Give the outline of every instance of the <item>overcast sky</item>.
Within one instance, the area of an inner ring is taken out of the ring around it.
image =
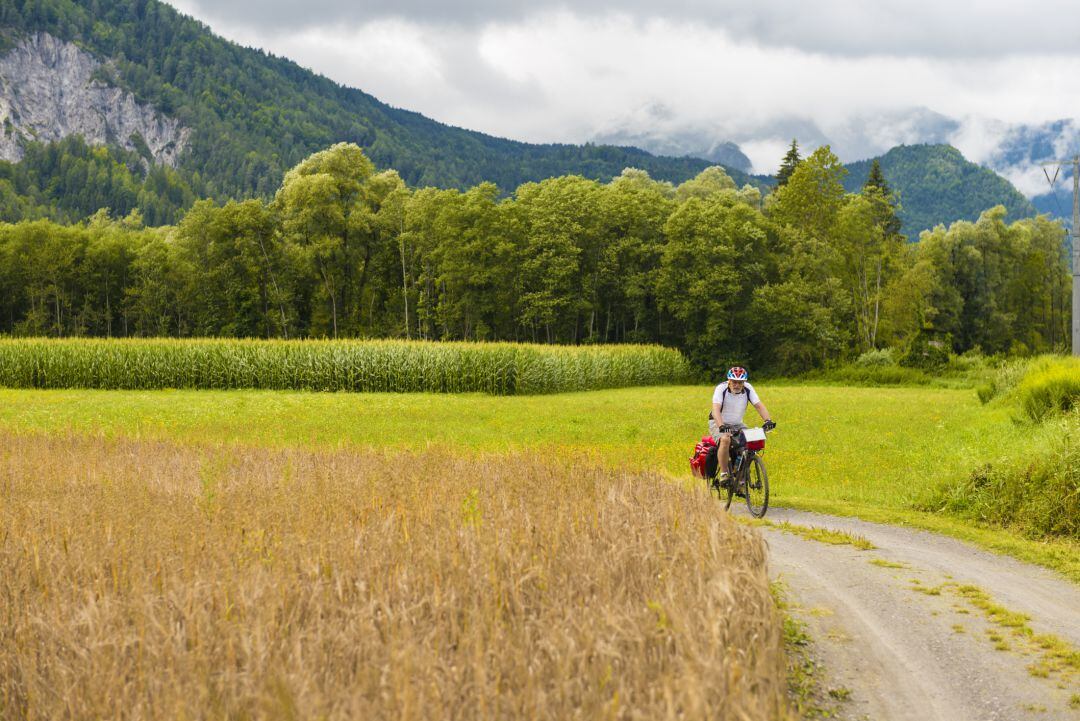
[[[797,133],[810,145],[827,138],[847,161],[879,152],[903,141],[950,140],[973,160],[984,160],[1008,125],[1076,117],[1080,104],[1080,3],[1056,0],[965,3],[946,0],[908,0],[902,3],[715,0],[549,2],[545,0],[443,0],[175,0],[171,4],[207,23],[219,35],[290,58],[341,83],[364,90],[393,105],[418,111],[441,121],[510,138],[539,142],[579,142],[610,134],[686,134],[738,142],[760,172],[773,172],[791,135]]]

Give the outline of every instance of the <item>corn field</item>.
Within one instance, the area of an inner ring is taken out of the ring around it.
[[[449,457],[442,453],[318,452],[227,447],[195,447],[150,441],[2,433],[0,445],[0,717],[4,719],[464,719],[788,719],[781,627],[768,590],[764,543],[756,532],[729,519],[703,489],[685,489],[652,475],[606,470],[581,459]]]
[[[0,386],[15,388],[160,389],[255,389],[368,392],[479,392],[497,395],[537,394],[687,382],[694,375],[688,362],[679,351],[658,346],[622,345],[569,347],[500,343],[442,343],[411,341],[296,341],[127,339],[0,339]]]

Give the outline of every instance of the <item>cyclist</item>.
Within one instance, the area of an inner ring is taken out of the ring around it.
[[[731,484],[730,461],[731,435],[747,427],[743,422],[744,416],[749,405],[753,405],[764,422],[763,428],[770,430],[776,426],[765,406],[748,380],[747,370],[736,365],[728,370],[725,383],[721,383],[715,388],[712,401],[712,410],[709,416],[709,432],[718,444],[718,459],[721,471],[718,479],[713,482],[718,487],[727,487]]]

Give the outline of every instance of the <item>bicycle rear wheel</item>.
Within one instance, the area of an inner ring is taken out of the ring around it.
[[[742,474],[743,487],[745,491],[747,508],[753,517],[762,518],[767,511],[769,498],[769,489],[767,473],[764,462],[756,455],[752,455],[745,463]]]

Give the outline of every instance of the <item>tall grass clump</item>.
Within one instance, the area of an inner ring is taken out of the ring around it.
[[[1013,529],[1030,538],[1064,537],[1080,541],[1080,410],[1074,410],[1041,425],[1028,428],[1002,440],[1003,457],[979,465],[960,481],[943,485],[919,507],[925,510],[947,512],[979,522]]]
[[[1034,421],[1040,421],[1052,415],[1080,407],[1080,358],[1069,357],[1042,359],[1031,366],[1019,385],[1017,392],[1021,407],[1027,417]]]
[[[1053,356],[1041,356],[1036,358],[1014,358],[1002,362],[981,386],[977,390],[979,398],[984,404],[996,399],[1011,396],[1016,390],[1019,384],[1031,368],[1050,363],[1057,357]]]
[[[787,719],[781,626],[769,594],[765,545],[757,533],[719,514],[709,495],[646,476],[524,455],[511,463],[504,457],[453,458],[441,453],[315,452],[234,447],[198,448],[143,441],[3,434],[0,451],[0,719],[227,718],[415,719],[419,718]]]
[[[986,386],[978,389],[981,401],[1009,404],[1022,412],[1014,418],[1015,430],[1004,434],[997,446],[998,457],[982,461],[961,479],[946,482],[917,506],[925,510],[948,512],[983,523],[1012,528],[1032,538],[1063,537],[1080,540],[1080,358],[1047,355],[1031,359],[1014,360],[1002,364]]]
[[[687,358],[674,349],[643,345],[567,347],[501,343],[447,343],[400,341],[302,341],[198,340],[0,339],[0,386],[19,388],[158,389],[253,389],[376,392],[479,392],[500,395],[547,393],[620,387],[680,383],[693,377]]]

